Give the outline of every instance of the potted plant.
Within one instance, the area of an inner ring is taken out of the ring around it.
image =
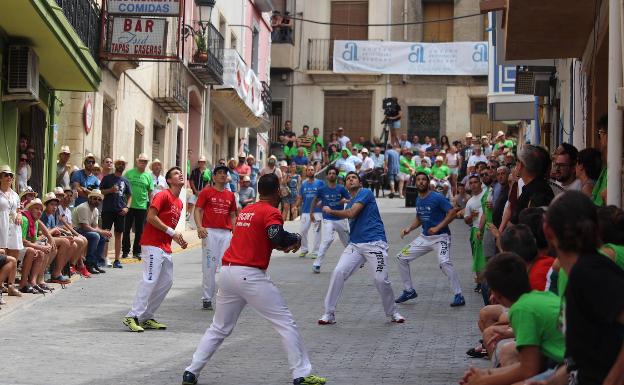
[[[196,51],[194,55],[195,61],[202,63],[207,62],[208,58],[206,39],[204,34],[195,34],[194,38],[196,46]]]

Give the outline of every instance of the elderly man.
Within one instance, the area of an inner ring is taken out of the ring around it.
[[[402,149],[404,148],[411,149],[412,147],[412,143],[408,140],[407,136],[408,135],[404,133],[400,135],[399,144]]]
[[[237,172],[241,179],[245,176],[250,176],[251,174],[251,170],[250,166],[246,163],[246,156],[244,153],[240,153],[238,157],[238,162],[236,167],[235,170]]]
[[[70,180],[72,170],[72,166],[68,163],[71,153],[69,146],[62,146],[58,155],[57,165],[56,180],[56,186],[64,188],[70,186],[71,181]]]
[[[277,158],[274,156],[276,155],[272,155],[268,158],[267,165],[260,170],[259,175],[261,176],[266,174],[275,173],[278,178],[281,179],[282,177],[282,172],[278,166],[277,165]]]
[[[132,203],[132,192],[130,183],[126,178],[122,176],[126,166],[126,162],[123,156],[119,156],[114,162],[115,173],[104,176],[101,183],[101,191],[105,195],[102,207],[102,227],[110,231],[114,226],[114,237],[115,259],[112,265],[113,268],[123,268],[120,260],[122,236],[125,229],[125,221]],[[108,242],[105,247],[108,249]]]
[[[154,189],[151,194],[150,199],[159,192],[163,190],[169,188],[164,177],[162,174],[162,162],[157,158],[152,161],[150,166],[151,172],[152,170],[151,176],[153,181]]]
[[[248,155],[246,160],[248,165],[250,169],[250,183],[251,187],[256,188],[256,186],[258,175],[260,171],[257,165],[256,164],[254,156],[250,154],[251,155]]]
[[[337,159],[335,165],[337,169],[341,171],[346,173],[351,172],[355,172],[357,167],[361,164],[361,160],[357,156],[351,155],[351,152],[347,148],[341,149],[341,158]]]
[[[94,173],[94,166],[96,162],[95,156],[91,153],[88,153],[84,159],[84,168],[73,172],[71,176],[71,183],[73,190],[77,192],[77,197],[75,201],[76,206],[81,204],[87,201],[87,198],[90,192],[95,189],[99,189],[100,181]]]
[[[152,178],[146,170],[149,159],[146,154],[141,153],[136,160],[135,168],[128,171],[124,175],[129,183],[132,194],[132,198],[128,205],[129,209],[126,215],[122,246],[122,257],[127,258],[130,252],[130,234],[133,227],[135,232],[132,251],[134,257],[140,259],[141,248],[139,243],[142,235],[150,199],[150,193],[154,190],[154,186]]]
[[[56,187],[54,193],[59,202],[54,217],[56,221],[56,226],[62,233],[71,238],[76,245],[75,253],[71,256],[70,265],[70,273],[78,273],[89,279],[91,275],[88,271],[85,265],[84,260],[86,256],[88,242],[86,238],[77,232],[72,225],[72,214],[69,206],[73,200],[73,192],[69,186],[64,189],[60,187]]]
[[[98,188],[89,193],[87,201],[77,206],[74,210],[72,222],[76,227],[76,231],[87,239],[88,243],[87,250],[87,257],[86,261],[88,271],[92,274],[105,273],[105,271],[98,266],[98,261],[103,252],[106,243],[112,236],[111,232],[103,229],[98,226],[98,219],[99,215],[98,206],[102,203],[104,196]]]
[[[375,146],[373,151],[375,152],[369,157],[373,160],[374,166],[374,168],[384,168],[385,158],[384,154],[381,154],[381,149],[379,146]]]
[[[487,159],[481,152],[481,146],[477,144],[476,144],[474,145],[473,146],[473,154],[469,157],[467,166],[469,167],[471,166],[475,166],[479,163],[484,161],[487,165]]]
[[[367,148],[363,148],[361,152],[362,158],[362,162],[359,170],[359,174],[362,179],[365,175],[373,171],[375,167],[375,163],[371,157],[369,156],[369,152]]]
[[[251,184],[251,180],[249,176],[245,175],[241,181],[241,187],[239,193],[239,202],[241,207],[243,208],[250,204],[255,202],[255,191]]]
[[[548,206],[554,197],[554,193],[549,185],[547,180],[550,162],[550,155],[544,148],[537,146],[527,144],[522,148],[518,154],[518,158],[517,173],[524,183],[521,193],[511,212],[511,223],[517,224],[519,213],[524,209],[528,207],[533,207]]]

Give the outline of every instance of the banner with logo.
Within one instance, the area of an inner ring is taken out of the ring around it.
[[[180,0],[108,0],[107,7],[108,13],[113,14],[136,15],[169,16],[176,16],[180,15]]]
[[[225,49],[223,63],[223,86],[215,86],[216,89],[227,88],[231,88],[235,90],[240,98],[244,101],[247,107],[253,112],[255,116],[259,117],[263,115],[265,111],[264,104],[262,101],[262,85],[259,79],[253,70],[247,67],[245,63],[241,58],[237,51],[233,49]]]
[[[432,75],[488,75],[488,42],[419,43],[407,42],[362,41],[336,40],[334,44],[333,57],[333,72],[338,73],[383,74]]]

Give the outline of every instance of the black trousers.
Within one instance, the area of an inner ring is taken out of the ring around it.
[[[141,250],[140,244],[139,244],[143,231],[147,213],[147,209],[138,209],[130,208],[125,218],[125,224],[122,242],[122,254],[130,254],[130,234],[134,224],[135,234],[132,249],[132,255],[139,255]]]

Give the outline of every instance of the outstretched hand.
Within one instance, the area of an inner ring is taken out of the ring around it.
[[[184,239],[181,233],[177,232],[173,235],[172,239],[182,247],[182,249],[186,249],[188,245],[188,244]]]

